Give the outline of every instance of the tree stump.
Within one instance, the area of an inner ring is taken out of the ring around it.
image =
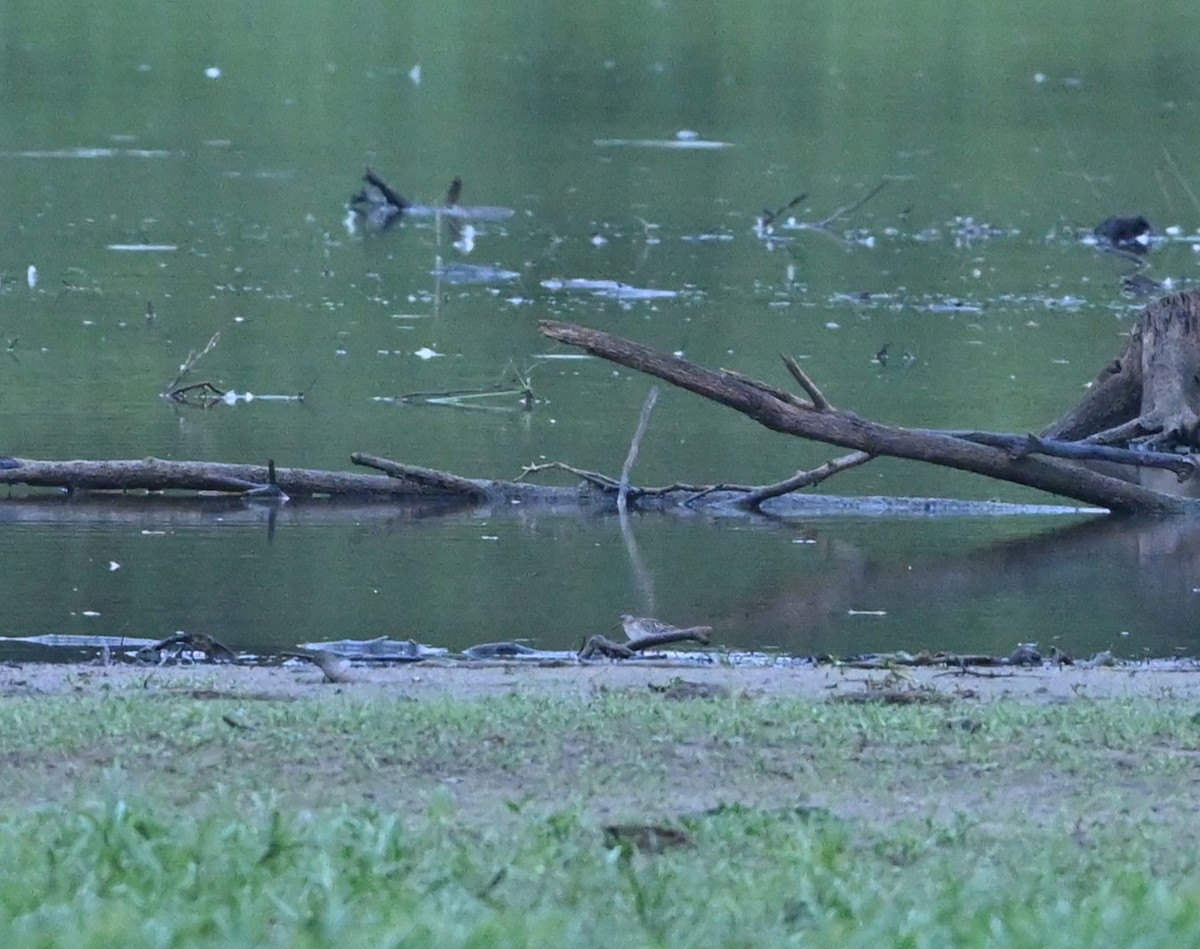
[[[1144,309],[1122,352],[1096,376],[1084,397],[1074,407],[1044,430],[1042,437],[1165,452],[1189,453],[1200,447],[1200,289],[1165,296]],[[1126,468],[1118,475],[1167,493],[1200,496],[1200,486],[1195,478],[1181,484],[1179,480],[1160,471]],[[1111,466],[1090,465],[1106,473],[1118,474]]]

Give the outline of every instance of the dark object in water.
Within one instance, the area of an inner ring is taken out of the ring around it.
[[[1152,229],[1148,221],[1143,216],[1109,217],[1094,229],[1094,234],[1100,241],[1120,250],[1124,250],[1137,254],[1145,254],[1149,248]]]
[[[440,216],[451,224],[456,220],[504,221],[513,216],[515,212],[512,208],[483,206],[464,206],[460,204],[463,187],[462,179],[456,176],[448,186],[444,206],[427,206],[411,202],[396,191],[368,167],[363,177],[365,183],[361,190],[350,199],[348,206],[367,226],[376,230],[386,230],[406,216],[429,217]]]
[[[1160,295],[1166,291],[1163,284],[1139,273],[1122,276],[1121,287],[1123,294],[1134,297],[1146,297]]]
[[[412,204],[393,189],[368,166],[363,176],[364,186],[350,201],[350,207],[371,225],[381,230],[387,229],[402,218],[405,210]]]

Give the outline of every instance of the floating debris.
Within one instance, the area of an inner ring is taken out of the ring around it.
[[[956,248],[968,248],[977,242],[996,238],[1020,236],[1020,229],[1010,228],[1000,228],[987,223],[977,222],[970,216],[956,216],[954,220],[947,225],[953,235]]]
[[[551,291],[590,292],[592,295],[622,300],[641,300],[675,298],[680,295],[678,291],[670,290],[639,288],[621,282],[610,280],[596,280],[579,278],[565,279],[555,279],[542,280],[540,286]]]
[[[401,219],[406,209],[412,204],[393,189],[368,166],[364,172],[362,189],[349,200],[349,209],[371,227],[378,230],[386,230]]]
[[[696,138],[652,139],[598,139],[594,140],[594,145],[598,147],[623,147],[646,148],[676,150],[717,150],[735,147],[734,143]]]
[[[0,151],[0,157],[32,159],[92,159],[122,157],[147,158],[165,158],[171,155],[171,151],[156,149],[128,149],[106,148],[78,147],[79,148],[21,150],[17,151]]]
[[[520,272],[504,269],[494,265],[480,265],[455,262],[436,267],[431,273],[449,284],[480,284],[501,283],[517,279],[521,276]]]
[[[348,202],[348,216],[344,223],[351,235],[356,231],[355,223],[360,220],[374,230],[387,230],[405,216],[422,217],[440,217],[454,219],[490,221],[506,220],[515,214],[515,209],[491,206],[470,207],[457,204],[463,187],[459,177],[454,178],[448,190],[445,205],[440,207],[415,204],[404,197],[368,167],[363,174],[364,186]]]
[[[172,252],[178,250],[178,245],[172,244],[145,244],[107,244],[105,249],[121,252]]]
[[[729,242],[734,241],[734,234],[726,232],[706,232],[697,234],[685,235],[681,237],[684,242],[694,243]]]

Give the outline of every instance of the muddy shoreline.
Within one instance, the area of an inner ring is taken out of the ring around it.
[[[147,665],[68,663],[18,663],[0,667],[0,697],[134,691],[197,692],[197,697],[233,697],[287,700],[485,699],[519,692],[585,699],[606,690],[640,690],[667,685],[676,680],[718,687],[717,693],[754,699],[798,699],[818,701],[869,691],[891,694],[920,691],[971,701],[1013,699],[1043,704],[1156,695],[1184,699],[1200,698],[1200,666],[1191,660],[1156,660],[1085,669],[1067,665],[953,669],[929,667],[872,670],[835,665],[746,668],[638,663],[543,666],[520,662],[473,664],[458,662],[425,662],[400,665],[354,664],[348,669],[351,681],[330,684],[316,667],[301,663],[282,666],[254,666],[223,664]]]

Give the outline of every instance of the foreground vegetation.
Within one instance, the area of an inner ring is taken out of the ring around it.
[[[893,706],[732,697],[671,701],[651,692],[602,693],[588,699],[528,695],[470,701],[362,700],[351,694],[283,701],[201,685],[190,689],[0,699],[0,758],[5,764],[0,842],[0,938],[6,947],[211,946],[1060,946],[1200,944],[1200,890],[1195,882],[1197,833],[1190,799],[1200,730],[1189,703],[1169,696],[1042,705],[1028,700]]]

